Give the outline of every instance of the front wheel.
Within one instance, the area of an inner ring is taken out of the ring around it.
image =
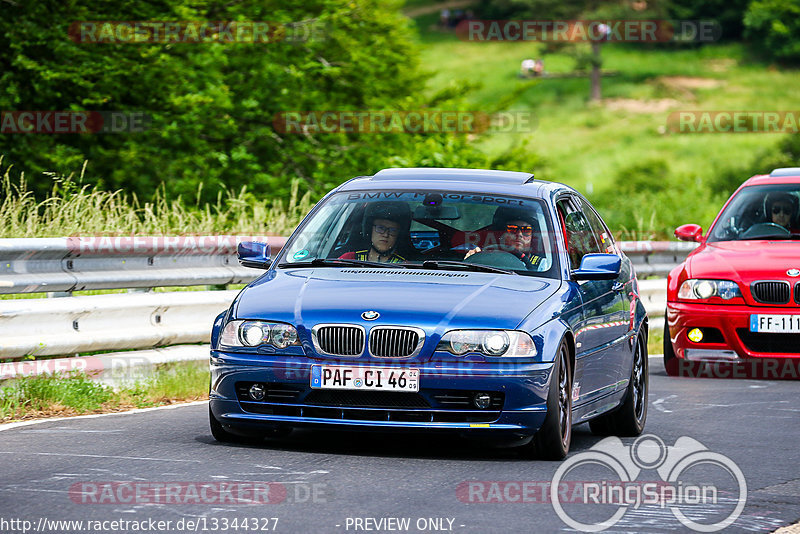
[[[669,326],[666,318],[667,316],[665,311],[663,350],[664,367],[668,376],[679,376],[678,368],[679,366],[677,357],[675,353],[673,345],[671,341]]]
[[[609,413],[604,414],[589,421],[590,428],[593,433],[601,435],[632,436],[637,436],[642,433],[646,421],[649,386],[648,369],[647,344],[646,338],[643,333],[637,336],[631,373],[625,399],[620,407]]]
[[[547,411],[543,425],[537,432],[530,444],[526,446],[528,454],[539,459],[554,460],[561,460],[565,458],[569,450],[571,441],[572,419],[572,376],[569,361],[569,350],[566,343],[562,340],[551,376],[547,402]]]

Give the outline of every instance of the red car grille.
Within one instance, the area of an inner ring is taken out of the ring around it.
[[[794,295],[794,299],[797,304],[800,304],[800,282],[795,285]]]
[[[755,300],[762,303],[773,304],[784,304],[789,302],[791,292],[788,282],[782,281],[763,281],[753,283],[751,287],[752,294]]]
[[[740,328],[736,330],[742,343],[749,351],[757,353],[788,354],[800,354],[800,334],[770,333],[763,333],[751,332],[745,328]]]

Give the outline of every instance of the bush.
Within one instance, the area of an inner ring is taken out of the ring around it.
[[[723,199],[712,193],[708,183],[704,183],[700,177],[692,174],[677,174],[672,171],[667,161],[659,158],[655,158],[627,166],[620,170],[607,188],[592,196],[591,200],[615,235],[623,240],[670,239],[676,226],[687,223],[697,223],[706,228],[714,219]]]
[[[767,58],[783,63],[800,64],[800,4],[795,0],[752,0],[744,17],[745,37],[752,40],[755,51]]]

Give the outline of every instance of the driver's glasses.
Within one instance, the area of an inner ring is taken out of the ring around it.
[[[373,227],[374,231],[381,235],[387,235],[394,237],[398,235],[399,229],[398,227],[389,227],[382,225],[374,225]]]
[[[525,237],[530,237],[532,234],[533,228],[529,225],[522,226],[509,224],[510,225],[506,225],[506,232],[512,234],[520,234]]]
[[[772,208],[772,214],[775,215],[782,213],[786,215],[791,215],[792,211],[791,206],[785,205],[773,205]]]

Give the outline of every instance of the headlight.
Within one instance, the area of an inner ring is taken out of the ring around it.
[[[738,284],[732,281],[726,280],[700,279],[688,279],[682,283],[679,289],[678,298],[690,300],[707,299],[714,297],[719,297],[725,300],[729,300],[738,297],[742,297]]]
[[[448,352],[460,356],[472,352],[477,352],[489,356],[520,357],[536,357],[538,353],[530,335],[525,332],[504,330],[454,330],[446,333],[439,342],[437,350]]]
[[[266,344],[281,349],[300,344],[295,326],[283,323],[274,323],[259,321],[234,320],[226,324],[220,337],[220,345],[231,347],[255,347]]]

